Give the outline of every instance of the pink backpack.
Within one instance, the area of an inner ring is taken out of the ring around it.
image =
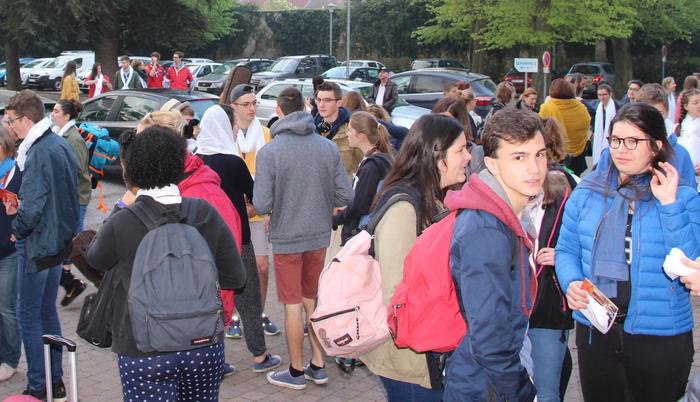
[[[355,358],[363,355],[379,346],[390,338],[386,317],[386,307],[383,302],[380,267],[378,263],[369,253],[373,238],[368,232],[363,230],[349,240],[320,274],[318,297],[318,304],[310,319],[312,327],[326,353],[331,356]]]

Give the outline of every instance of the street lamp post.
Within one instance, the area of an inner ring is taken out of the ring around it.
[[[334,3],[330,3],[325,7],[329,10],[330,14],[330,18],[329,37],[329,55],[333,55],[334,54],[333,49],[333,13],[335,9],[337,7]]]
[[[351,22],[351,0],[346,0],[347,14],[347,21],[346,44],[346,63],[347,61],[346,70],[346,79],[349,79],[350,73],[350,44]]]

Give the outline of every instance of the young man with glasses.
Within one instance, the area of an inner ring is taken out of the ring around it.
[[[47,386],[51,386],[55,399],[65,398],[66,394],[62,378],[61,349],[51,350],[51,367],[53,384],[46,384],[45,379],[42,334],[62,335],[56,307],[57,293],[62,270],[62,261],[67,257],[77,226],[79,211],[77,180],[78,173],[77,162],[72,149],[66,140],[52,132],[50,120],[44,116],[44,104],[32,90],[24,90],[12,97],[6,106],[3,122],[16,137],[23,140],[18,152],[17,163],[22,173],[22,184],[19,194],[19,206],[5,205],[7,215],[15,215],[12,225],[13,238],[16,242],[18,261],[18,319],[26,356],[28,385],[23,394],[41,398],[45,395]]]
[[[234,135],[238,154],[245,162],[252,177],[255,178],[257,152],[271,140],[270,132],[268,128],[261,125],[256,116],[257,102],[254,87],[247,84],[239,84],[231,91],[231,101],[230,105],[233,109],[238,129]],[[250,212],[247,218],[250,226],[251,240],[255,256],[255,262],[260,282],[260,299],[255,301],[261,304],[260,310],[264,311],[268,286],[268,275],[270,250],[267,229],[269,222],[269,215],[255,215],[248,199],[248,205]],[[226,335],[230,338],[239,339],[243,336],[239,317],[235,314]],[[276,335],[280,333],[279,328],[263,312],[261,324],[266,335]]]
[[[350,115],[347,109],[341,106],[342,94],[340,87],[336,83],[325,81],[318,88],[315,100],[318,109],[318,113],[314,119],[314,123],[319,134],[333,141],[337,146],[344,166],[350,178],[357,172],[359,165],[363,158],[362,152],[349,146],[347,134]]]
[[[175,51],[173,57],[174,64],[168,68],[166,78],[169,80],[171,89],[180,90],[188,90],[193,78],[191,70],[183,63],[184,53],[180,51]]]

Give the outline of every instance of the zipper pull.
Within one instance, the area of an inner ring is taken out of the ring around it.
[[[356,330],[356,339],[359,340],[360,338],[359,319],[359,306],[356,306],[355,309]]]

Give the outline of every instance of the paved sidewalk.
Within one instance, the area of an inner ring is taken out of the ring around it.
[[[289,401],[293,400],[314,401],[381,401],[387,399],[380,381],[365,368],[358,368],[352,376],[342,373],[335,365],[332,359],[326,359],[330,380],[328,384],[320,386],[309,383],[305,391],[297,391],[281,388],[268,384],[264,374],[255,374],[249,367],[253,362],[250,354],[246,349],[244,340],[225,340],[227,361],[235,365],[239,372],[224,379],[221,389],[220,401]],[[78,342],[78,374],[80,400],[86,402],[121,401],[121,388],[117,368],[116,355],[107,349],[100,349],[88,344],[77,337],[75,331],[84,295],[96,291],[92,284],[79,299],[67,308],[58,307],[64,335]],[[22,357],[18,373],[8,382],[0,384],[0,401],[10,395],[21,393],[26,386],[26,365]],[[283,326],[283,308],[277,303],[273,268],[271,274],[267,313],[277,325]],[[582,401],[576,363],[576,353],[573,345],[570,341],[574,363],[574,369],[566,397],[567,401]],[[288,364],[288,359],[284,334],[272,337],[266,336],[269,351],[282,356],[283,364]],[[105,217],[96,209],[97,193],[95,192],[87,213],[86,227],[96,229]],[[105,183],[105,204],[111,207],[124,191],[123,186],[110,183]],[[700,299],[693,299],[696,322],[700,322]],[[693,373],[700,371],[699,360],[695,359],[692,369]],[[64,367],[68,376],[68,355],[64,352]],[[305,353],[306,359],[310,357],[307,340]],[[696,333],[696,352],[700,342]],[[61,289],[58,297],[62,297]]]

